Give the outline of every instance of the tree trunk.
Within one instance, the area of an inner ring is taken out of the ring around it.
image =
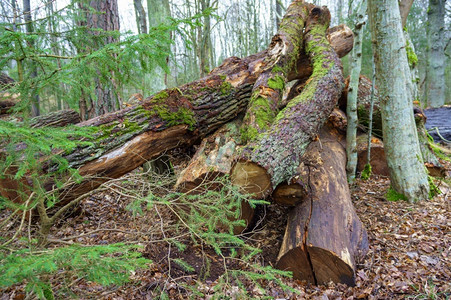
[[[136,18],[137,27],[139,35],[140,34],[146,34],[147,32],[147,25],[146,14],[143,6],[141,0],[133,0]]]
[[[368,250],[368,241],[367,234],[353,207],[346,177],[345,165],[346,161],[346,155],[344,147],[344,136],[333,128],[326,125],[321,132],[319,141],[311,143],[299,167],[298,183],[305,185],[308,193],[294,209],[290,212],[283,242],[279,254],[276,267],[282,270],[292,271],[295,279],[307,281],[314,284],[326,284],[331,281],[338,283],[344,283],[354,287],[356,263],[362,260]]]
[[[412,99],[408,99],[409,93],[406,86],[407,80],[406,70],[408,67],[407,56],[405,48],[406,44],[403,35],[398,4],[397,0],[369,0],[369,14],[372,36],[375,43],[375,60],[378,86],[381,99],[381,109],[383,132],[386,155],[390,173],[391,184],[395,191],[406,196],[411,202],[428,199],[429,186],[426,173],[424,169],[414,121]]]
[[[446,43],[444,30],[445,0],[430,0],[428,9],[427,36],[428,46],[427,59],[426,86],[426,92],[427,102],[430,107],[439,107],[445,105],[445,59],[444,48]]]
[[[308,193],[308,188],[305,181],[299,180],[299,176],[298,171],[288,182],[279,184],[273,193],[272,196],[273,201],[279,204],[289,206],[295,206],[298,202],[303,200]],[[347,121],[346,115],[339,109],[335,108],[328,118],[327,124],[335,129],[339,132],[344,135],[346,133]]]
[[[355,179],[357,163],[356,141],[358,120],[357,111],[359,84],[359,78],[361,69],[362,57],[362,51],[363,31],[365,23],[367,6],[367,1],[363,0],[360,5],[357,15],[357,21],[354,32],[355,33],[354,44],[351,57],[351,69],[347,101],[347,109],[346,111],[348,119],[347,134],[346,133],[347,143],[346,149],[347,155],[347,164],[346,166],[348,182],[353,183]]]
[[[231,171],[231,178],[233,183],[241,187],[245,191],[260,199],[265,198],[273,191],[278,184],[289,179],[294,173],[299,164],[301,158],[310,142],[315,139],[318,131],[327,119],[336,104],[343,87],[343,80],[340,60],[326,39],[326,32],[330,19],[330,14],[328,9],[316,7],[311,10],[305,33],[306,52],[311,59],[314,68],[313,73],[301,94],[289,102],[286,108],[280,112],[270,129],[259,135],[257,139],[246,146]]]
[[[30,0],[23,0],[24,15],[24,19],[26,23],[26,30],[27,34],[31,36],[34,31],[32,18],[31,13]],[[31,91],[30,99],[31,97],[31,117],[35,117],[40,115],[40,104],[38,91],[35,89]],[[30,61],[30,68],[31,70],[30,75],[32,80],[37,77],[37,69],[35,61]],[[30,38],[27,43],[28,43],[28,47],[33,48],[34,46],[34,38]]]
[[[109,34],[113,31],[119,31],[119,17],[117,0],[95,1],[94,0],[89,2],[89,7],[84,7],[82,3],[79,3],[86,14],[86,25],[88,29],[93,29],[88,32],[94,36],[108,35],[107,36],[95,42],[91,45],[94,49],[102,47],[110,43],[118,42],[119,40]],[[80,112],[83,120],[84,120],[118,110],[120,107],[119,100],[114,92],[113,82],[107,85],[101,82],[99,78],[95,78],[94,99],[89,98],[85,94],[85,98],[80,101]],[[91,9],[95,12],[90,11]]]

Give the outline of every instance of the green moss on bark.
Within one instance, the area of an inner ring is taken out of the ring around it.
[[[268,81],[268,87],[269,87],[274,90],[278,90],[282,92],[284,90],[285,86],[285,81],[283,77],[278,75],[277,75],[273,77],[275,78],[269,78]]]

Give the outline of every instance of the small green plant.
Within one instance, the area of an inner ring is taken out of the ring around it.
[[[48,278],[52,275],[57,274],[66,278],[82,278],[89,281],[95,282],[103,286],[120,285],[127,283],[131,272],[137,269],[146,267],[151,261],[141,257],[141,253],[136,250],[140,247],[120,244],[111,244],[113,245],[83,247],[75,245],[73,246],[37,252],[33,252],[28,249],[15,251],[9,254],[0,253],[0,288],[9,287],[16,284],[26,284],[25,289],[27,293],[32,293],[41,299],[55,299],[54,292]]]
[[[371,176],[372,172],[372,168],[370,164],[366,164],[363,171],[361,173],[361,178],[364,180],[368,180]]]

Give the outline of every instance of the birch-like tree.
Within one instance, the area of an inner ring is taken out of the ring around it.
[[[444,28],[445,4],[446,0],[430,0],[429,3],[428,13],[427,32],[428,49],[427,58],[426,85],[426,96],[428,105],[432,107],[437,107],[445,105],[445,57],[444,50],[446,45]]]
[[[420,149],[414,120],[412,99],[409,98],[410,93],[406,84],[410,77],[406,73],[408,66],[406,50],[406,42],[404,38],[399,7],[397,0],[369,0],[368,5],[369,19],[374,46],[377,83],[380,95],[382,120],[384,143],[387,161],[390,173],[391,185],[396,192],[405,196],[411,202],[428,199],[429,184]]]
[[[348,121],[347,130],[347,145],[346,149],[347,153],[347,167],[346,165],[348,180],[351,184],[355,179],[355,177],[357,162],[356,137],[358,120],[357,111],[357,99],[360,71],[361,71],[362,57],[362,52],[363,30],[366,18],[367,0],[363,0],[360,5],[357,15],[357,20],[354,31],[354,44],[351,56],[351,71],[348,91],[347,108],[347,117]]]

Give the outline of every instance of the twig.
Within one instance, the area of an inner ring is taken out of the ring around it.
[[[22,230],[26,215],[28,211],[27,209],[31,199],[34,197],[35,193],[36,192],[32,192],[28,198],[25,204],[25,208],[23,212],[21,222],[19,227],[16,231],[12,238],[0,246],[3,247],[4,247],[11,243],[14,239],[15,240],[21,230]],[[31,220],[31,217],[30,218]]]

